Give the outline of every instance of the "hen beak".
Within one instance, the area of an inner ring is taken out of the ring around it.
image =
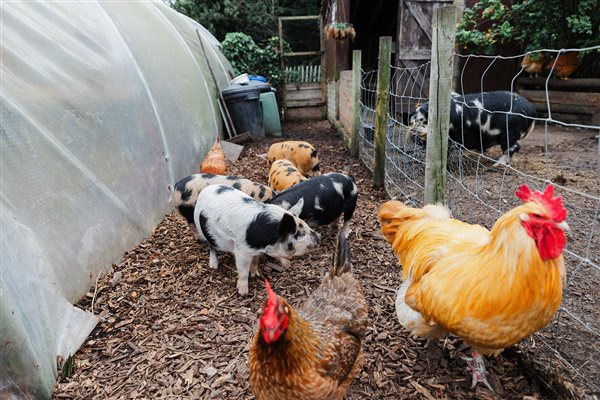
[[[274,342],[275,338],[275,335],[276,329],[271,329],[265,328],[265,330],[267,334],[269,341],[268,339],[268,343],[270,343]]]
[[[558,222],[557,226],[564,231],[568,233],[572,233],[571,232],[570,228],[566,221],[564,221],[559,223]]]

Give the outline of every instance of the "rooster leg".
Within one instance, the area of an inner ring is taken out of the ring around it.
[[[481,382],[490,390],[495,393],[488,381],[486,376],[487,374],[485,367],[483,356],[475,351],[471,353],[472,357],[463,357],[463,359],[467,361],[468,365],[468,370],[472,372],[472,382],[471,389],[475,388],[476,384]]]

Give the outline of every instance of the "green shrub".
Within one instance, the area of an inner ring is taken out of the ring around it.
[[[237,74],[246,73],[265,77],[274,88],[278,90],[278,102],[281,106],[281,102],[279,94],[281,86],[283,83],[283,76],[280,63],[279,39],[276,35],[267,40],[267,44],[263,47],[258,46],[250,36],[240,32],[227,33],[225,38],[221,43],[221,51],[231,63]],[[289,45],[284,43],[285,52],[290,51]]]
[[[541,49],[582,48],[599,44],[600,30],[600,0],[519,0],[506,4],[499,0],[481,0],[465,10],[462,22],[458,25],[456,35],[457,43],[462,50],[492,54],[496,53],[498,46],[507,43],[516,43],[525,51]]]

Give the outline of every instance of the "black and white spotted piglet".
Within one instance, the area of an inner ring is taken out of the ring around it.
[[[506,91],[495,91],[471,94],[463,96],[452,92],[451,100],[449,134],[450,139],[464,145],[467,149],[483,151],[498,144],[502,147],[503,155],[495,165],[507,165],[514,153],[521,149],[518,140],[522,139],[533,130],[535,123],[536,109],[528,100],[518,94]],[[425,103],[417,108],[409,117],[409,123],[422,139],[426,139],[426,130],[424,129],[427,124],[429,103]]]
[[[356,206],[358,190],[353,177],[339,173],[329,173],[301,182],[271,198],[267,203],[278,205],[293,212],[312,227],[323,226],[335,221],[343,214],[344,223],[342,229],[347,239],[349,231],[349,223]]]
[[[174,187],[168,187],[172,192],[172,202],[173,206],[186,221],[195,237],[198,238],[193,216],[197,198],[200,192],[209,185],[220,184],[230,186],[247,194],[258,201],[263,202],[269,199],[276,193],[272,188],[241,177],[201,173],[188,176],[177,182]]]
[[[303,221],[290,212],[276,205],[260,203],[244,193],[229,186],[221,185],[210,185],[203,190],[198,197],[194,213],[194,221],[197,228],[200,240],[208,244],[210,255],[209,266],[217,269],[218,263],[216,250],[234,253],[238,277],[237,288],[240,295],[246,295],[248,291],[248,276],[250,271],[253,277],[257,274],[257,257],[263,253],[283,262],[304,254],[318,245],[321,238]]]

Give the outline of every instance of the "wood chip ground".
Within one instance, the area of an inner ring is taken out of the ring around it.
[[[126,254],[118,265],[114,265],[99,279],[93,306],[101,321],[76,355],[74,374],[59,381],[54,393],[54,399],[253,399],[248,382],[247,359],[249,342],[257,327],[258,312],[265,297],[263,279],[268,278],[276,291],[294,304],[300,304],[307,295],[319,285],[332,260],[336,227],[330,226],[319,230],[323,237],[321,251],[292,261],[292,270],[281,271],[280,266],[266,260],[261,261],[261,278],[250,280],[250,296],[240,299],[235,290],[237,276],[232,255],[219,253],[220,270],[208,269],[208,249],[193,238],[186,224],[174,214],[169,214],[155,229],[152,235]],[[488,370],[492,372],[491,381],[501,395],[496,395],[482,387],[470,391],[470,379],[461,356],[468,354],[468,350],[458,338],[440,341],[432,354],[425,349],[425,340],[412,338],[399,326],[394,309],[395,291],[400,283],[400,270],[389,246],[381,236],[376,216],[377,207],[388,198],[384,191],[373,189],[370,173],[359,161],[350,157],[335,130],[325,121],[309,123],[284,124],[284,139],[307,140],[318,148],[323,172],[341,171],[351,164],[359,189],[358,205],[352,221],[350,240],[355,274],[359,276],[370,306],[370,323],[364,343],[367,362],[351,386],[347,399],[540,399],[544,397],[519,366],[514,355],[488,359]],[[256,155],[266,152],[270,144],[283,139],[268,138],[263,141],[247,144],[239,160],[230,167],[230,173],[266,183],[268,171],[265,161]],[[94,287],[77,306],[91,311]],[[190,174],[198,171],[191,165]]]

